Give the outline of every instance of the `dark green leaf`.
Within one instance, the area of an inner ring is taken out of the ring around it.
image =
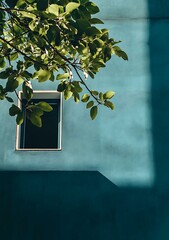
[[[20,108],[19,109],[16,105],[12,104],[12,105],[9,109],[9,114],[10,116],[14,116],[20,112],[21,111]]]
[[[87,103],[86,108],[90,108],[94,105],[94,101],[91,101]]]
[[[8,100],[7,101],[11,103],[14,102],[12,98],[7,96],[4,97]]]
[[[26,82],[23,82],[22,87],[23,92],[23,96],[25,97],[27,101],[30,101],[32,99],[33,95],[33,88],[32,90],[30,83],[28,81],[24,81]]]
[[[93,26],[88,28],[87,27],[86,31],[85,31],[88,36],[100,35],[101,33],[101,31],[97,28]]]
[[[96,118],[98,111],[98,107],[97,106],[93,106],[90,110],[90,115],[92,120],[94,120]]]
[[[99,94],[98,91],[93,90],[91,91],[93,95],[97,96]]]
[[[106,100],[104,104],[105,106],[113,110],[114,110],[114,104],[111,102]]]
[[[16,123],[19,125],[21,125],[22,124],[24,120],[24,116],[23,112],[19,112],[17,115],[16,119]]]
[[[4,79],[8,78],[9,74],[7,71],[4,71],[0,73],[0,79]]]
[[[59,92],[63,92],[66,88],[67,86],[65,82],[61,83],[60,83],[57,88],[57,89]]]
[[[91,14],[95,14],[99,12],[100,11],[97,5],[92,2],[87,2],[89,3],[85,3],[87,4],[85,5],[87,9]]]
[[[80,100],[80,96],[79,93],[75,92],[73,93],[74,99],[74,100],[77,104]]]
[[[49,104],[46,102],[40,102],[35,105],[38,106],[42,111],[49,112],[53,110],[53,109],[50,104]]]
[[[3,69],[5,67],[6,63],[3,57],[0,57],[0,69]]]
[[[97,18],[91,18],[93,19],[89,19],[89,22],[92,24],[104,24],[104,22]]]
[[[42,122],[41,117],[33,113],[30,114],[30,119],[31,123],[38,127],[42,127]]]
[[[8,92],[12,92],[19,86],[19,82],[12,76],[11,75],[8,79],[8,80],[6,84],[6,91]]]

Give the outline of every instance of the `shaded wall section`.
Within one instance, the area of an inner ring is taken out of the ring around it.
[[[150,15],[154,17],[150,22],[149,27],[149,40],[150,58],[151,80],[151,85],[152,93],[151,91],[152,114],[152,126],[153,148],[153,156],[155,164],[156,174],[156,184],[162,192],[164,190],[169,190],[169,180],[168,176],[169,164],[169,53],[168,49],[169,35],[169,1],[162,1],[154,3],[154,1],[149,1],[149,7]],[[159,13],[163,11],[163,17],[157,13],[159,8]]]

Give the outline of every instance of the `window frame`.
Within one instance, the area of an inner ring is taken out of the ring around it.
[[[45,99],[59,99],[60,101],[59,115],[58,128],[58,148],[21,148],[20,146],[21,130],[21,126],[19,125],[16,126],[16,143],[15,150],[18,151],[61,151],[62,149],[62,93],[54,90],[37,90],[33,91],[33,99],[39,99],[39,101]],[[17,104],[20,109],[21,107],[21,102],[19,99],[22,99],[23,92],[21,91],[18,92],[18,98],[19,96],[18,102]]]

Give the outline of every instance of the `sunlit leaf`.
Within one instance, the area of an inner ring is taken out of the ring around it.
[[[46,112],[51,112],[53,109],[51,105],[46,102],[40,102],[35,105],[37,106],[42,110]]]
[[[57,16],[59,15],[59,5],[55,4],[51,4],[48,8],[47,10],[48,12],[53,14]]]
[[[66,13],[69,13],[78,8],[80,5],[79,3],[71,2],[69,2],[66,6]]]
[[[87,102],[89,100],[90,96],[88,94],[84,94],[82,97],[81,101],[83,102]]]
[[[111,99],[115,94],[116,93],[112,91],[108,91],[103,95],[104,99]]]

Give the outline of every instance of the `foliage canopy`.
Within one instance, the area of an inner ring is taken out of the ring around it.
[[[90,108],[90,115],[93,120],[96,117],[99,105],[103,105],[113,110],[114,106],[110,100],[114,95],[114,91],[100,92],[89,88],[86,80],[89,78],[94,78],[96,73],[100,70],[111,57],[113,53],[127,61],[128,58],[126,54],[117,44],[121,41],[117,41],[109,37],[108,29],[102,28],[97,28],[95,24],[104,24],[101,20],[92,16],[100,11],[98,6],[88,0],[21,0],[15,1],[6,0],[0,1],[0,78],[4,82],[0,87],[0,100],[8,100],[12,105],[9,110],[9,114],[16,117],[17,124],[22,124],[24,117],[23,113],[26,109],[27,116],[33,124],[40,127],[41,117],[45,111],[47,112],[52,110],[49,104],[42,102],[34,105],[31,100],[33,97],[33,91],[31,81],[36,80],[40,82],[51,81],[56,82],[58,91],[62,92],[66,101],[72,97],[77,104],[80,101],[86,104],[86,108]],[[20,109],[14,104],[14,100],[10,96],[10,92],[15,92],[17,96],[17,88],[22,85],[23,94],[28,103],[22,105],[22,109]],[[74,80],[74,74],[78,80]]]

